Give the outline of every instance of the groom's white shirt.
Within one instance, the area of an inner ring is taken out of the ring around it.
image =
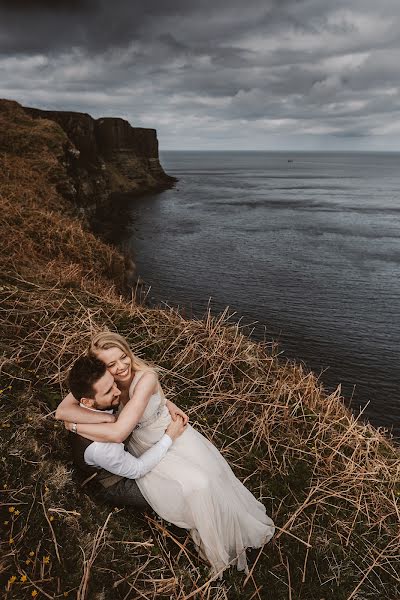
[[[136,479],[142,477],[154,468],[165,455],[172,444],[172,439],[165,433],[160,440],[138,458],[135,457],[125,450],[123,443],[109,442],[92,442],[86,449],[84,453],[84,462],[90,466],[102,468],[113,474],[132,479]],[[108,411],[95,411],[112,413],[112,409]],[[96,410],[85,407],[80,405],[88,410]]]

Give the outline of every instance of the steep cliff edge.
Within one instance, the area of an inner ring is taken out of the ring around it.
[[[142,193],[152,190],[169,188],[176,180],[165,173],[159,161],[158,144],[156,129],[133,128],[126,120],[119,118],[106,118],[94,119],[88,114],[76,112],[50,111],[24,107],[25,112],[35,119],[46,119],[56,122],[68,136],[68,142],[64,146],[64,155],[61,160],[67,175],[58,182],[58,191],[81,208],[90,216],[95,210],[108,204],[113,193]]]
[[[120,204],[114,198],[113,193],[127,192],[140,194],[150,190],[168,188],[175,180],[165,174],[158,160],[158,144],[155,130],[135,129],[122,119],[100,119],[96,121],[88,115],[76,113],[51,113],[53,118],[43,118],[44,111],[24,108],[14,100],[0,100],[0,196],[6,194],[9,211],[17,211],[10,220],[14,232],[21,235],[26,223],[32,222],[27,215],[31,211],[40,216],[25,237],[30,240],[26,257],[28,266],[32,261],[46,270],[47,258],[42,264],[42,258],[47,228],[60,231],[61,239],[54,243],[52,254],[54,261],[62,247],[62,253],[67,258],[66,247],[70,248],[70,243],[65,244],[64,236],[69,235],[70,225],[75,217],[79,215],[86,237],[88,223],[94,230],[97,215],[108,213],[109,221],[119,214]],[[102,268],[107,275],[118,281],[119,292],[130,295],[132,286],[136,285],[136,267],[131,256],[114,254],[106,260]],[[10,250],[9,260],[15,261],[14,253],[20,248],[11,235],[3,239],[3,254]],[[60,213],[64,216],[62,226],[54,227],[48,223],[57,216],[56,220],[60,225]],[[85,244],[82,240],[81,254]],[[103,248],[101,255],[107,255]]]

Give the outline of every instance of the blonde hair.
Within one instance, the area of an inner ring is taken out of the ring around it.
[[[150,371],[155,372],[155,370],[143,360],[133,354],[125,338],[117,333],[107,331],[103,331],[98,333],[93,337],[88,351],[88,355],[98,357],[99,351],[109,349],[115,347],[119,348],[123,352],[131,359],[133,371]]]

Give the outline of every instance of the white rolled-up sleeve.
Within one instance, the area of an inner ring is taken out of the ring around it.
[[[165,455],[172,444],[171,438],[166,434],[153,446],[138,458],[125,451],[123,443],[105,442],[94,442],[87,447],[84,454],[84,461],[90,466],[102,468],[113,474],[132,479],[136,479],[142,477],[154,468]]]

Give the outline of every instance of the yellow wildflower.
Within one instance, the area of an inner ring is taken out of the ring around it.
[[[54,521],[54,516],[50,516],[49,519],[50,521]]]
[[[15,511],[15,507],[14,506],[10,506],[8,509],[9,512],[12,513]]]
[[[4,521],[3,523],[4,525],[8,525],[9,523],[8,519],[7,521]]]
[[[14,513],[14,515],[18,516],[20,513],[20,511],[19,510],[15,510]]]
[[[37,590],[33,590],[31,593],[31,595],[34,599],[36,597],[38,593]]]
[[[14,575],[10,577],[8,581],[8,582],[10,585],[14,583],[16,581],[17,577]]]
[[[49,564],[50,560],[50,556],[48,554],[47,556],[43,556],[43,563],[45,564]]]
[[[7,489],[8,485],[6,484],[4,484],[3,487],[3,489]]]
[[[28,558],[25,562],[26,565],[29,565],[32,561],[29,559]]]
[[[9,544],[13,544],[14,543],[14,539],[12,538],[9,539]]]
[[[22,575],[20,579],[21,582],[24,583],[27,581],[27,577],[26,575]]]
[[[30,551],[29,554],[30,557],[32,557],[36,554],[32,551]]]

